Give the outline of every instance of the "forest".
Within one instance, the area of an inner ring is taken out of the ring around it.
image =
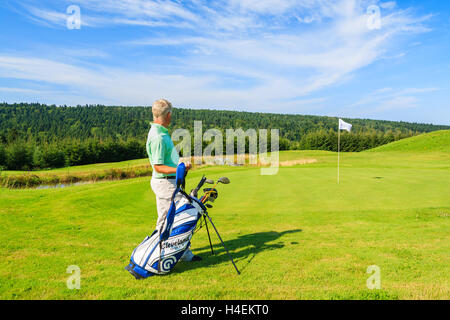
[[[151,107],[137,106],[132,107],[95,105],[77,106],[76,107],[21,103],[15,104],[0,103],[0,170],[34,170],[106,162],[112,162],[143,158],[146,158],[145,143],[152,118]],[[172,124],[169,129],[170,134],[176,129],[188,129],[193,138],[194,121],[202,121],[203,132],[211,128],[219,129],[224,134],[226,129],[278,129],[280,133],[279,150],[318,150],[337,151],[337,132],[338,118],[322,116],[280,114],[198,109],[179,107],[173,110]],[[438,130],[450,129],[450,126],[378,120],[342,118],[353,125],[352,133],[342,132],[341,137],[341,150],[345,152],[358,152],[418,134]],[[203,142],[204,147],[209,143]]]

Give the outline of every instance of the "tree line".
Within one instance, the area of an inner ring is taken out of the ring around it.
[[[0,108],[0,168],[7,170],[29,170],[129,160],[146,157],[145,142],[152,118],[151,107],[89,106],[61,107],[38,104],[11,104],[1,103]],[[181,108],[176,108],[173,113],[173,120],[169,132],[180,128],[187,129],[193,134],[194,121],[202,121],[204,131],[214,127],[223,132],[229,128],[256,129],[280,129],[279,150],[318,150],[337,151],[337,118],[316,116],[257,113],[216,110],[196,110]],[[343,119],[353,124],[352,133],[343,133],[341,137],[341,151],[361,151],[421,133],[450,128],[449,126],[362,119]]]
[[[32,170],[91,164],[109,162],[116,162],[134,159],[146,158],[145,143],[136,140],[120,141],[100,141],[92,139],[81,141],[71,140],[67,139],[59,143],[55,143],[39,145],[29,141],[19,141],[6,145],[0,145],[0,166],[7,170]]]

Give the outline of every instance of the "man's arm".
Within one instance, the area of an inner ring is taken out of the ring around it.
[[[177,170],[177,168],[172,167],[165,165],[154,165],[154,169],[159,173],[166,174],[175,174]],[[190,164],[186,164],[186,170],[188,171],[191,167],[191,165]]]

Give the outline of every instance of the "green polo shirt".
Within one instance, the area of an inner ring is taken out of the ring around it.
[[[176,176],[173,174],[169,174],[169,175],[156,172],[154,169],[154,165],[164,165],[176,168],[179,162],[179,155],[169,134],[167,128],[159,124],[152,123],[148,135],[147,143],[146,144],[146,148],[153,171],[153,178],[161,178],[167,176]]]

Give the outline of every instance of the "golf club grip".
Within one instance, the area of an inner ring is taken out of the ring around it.
[[[207,177],[203,176],[200,181],[196,188],[194,189],[195,193],[196,195],[200,189],[204,184],[206,180],[206,178]]]

